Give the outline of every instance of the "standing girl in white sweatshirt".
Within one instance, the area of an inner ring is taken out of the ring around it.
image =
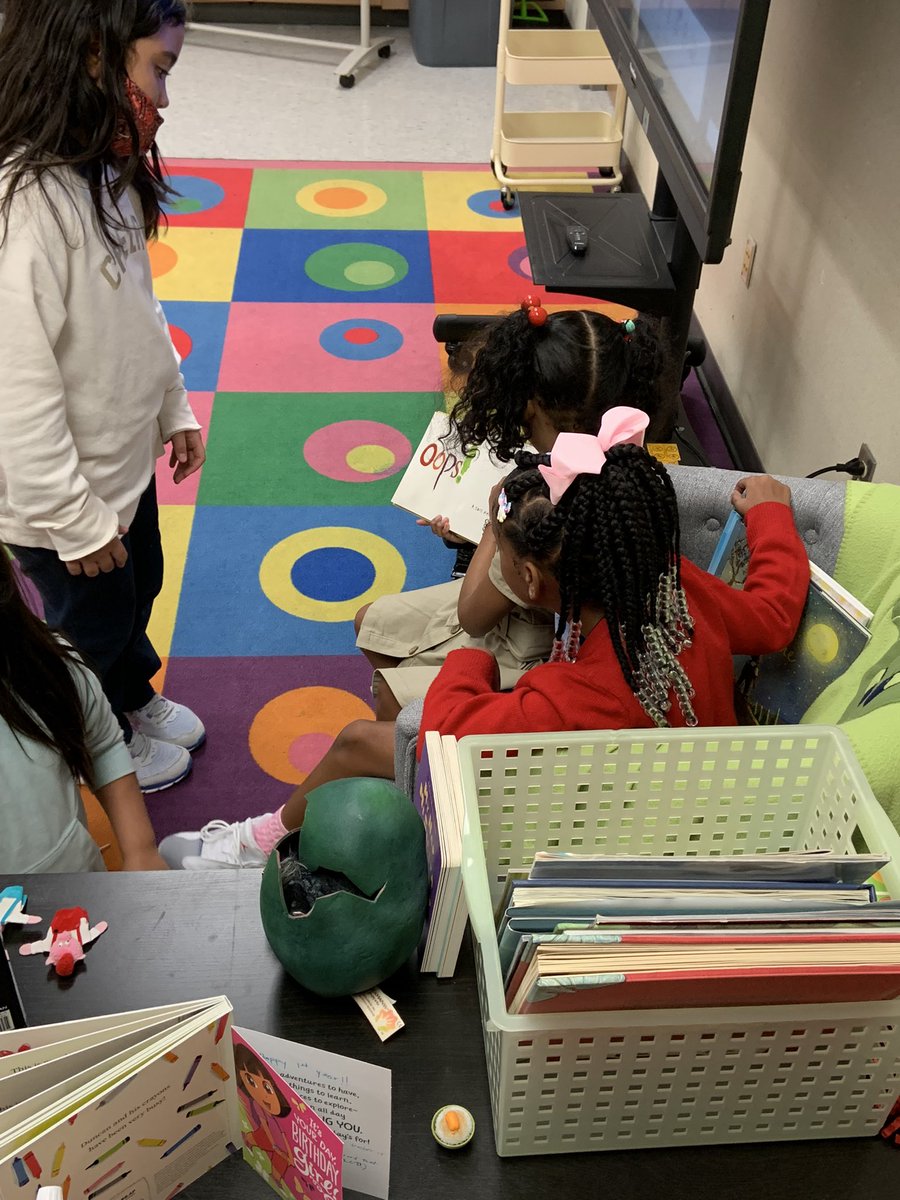
[[[161,308],[154,297],[146,239],[156,235],[167,190],[154,142],[167,103],[166,80],[182,49],[186,11],[184,0],[7,0],[0,42],[0,540],[7,544],[42,596],[48,625],[60,630],[97,673],[124,733],[142,790],[156,791],[183,779],[206,732],[196,715],[154,693],[150,681],[161,665],[145,631],[164,571],[154,478],[155,462],[167,442],[176,484],[201,467],[206,455]]]

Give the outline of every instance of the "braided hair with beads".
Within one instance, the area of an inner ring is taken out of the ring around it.
[[[693,689],[678,656],[691,642],[693,627],[681,582],[679,522],[675,492],[666,469],[639,445],[621,443],[610,448],[599,474],[578,474],[557,503],[552,505],[547,483],[529,458],[503,485],[509,509],[501,529],[516,557],[531,560],[554,574],[560,590],[560,613],[551,661],[570,662],[577,656],[583,606],[597,609],[605,617],[613,649],[626,681],[647,714],[657,726],[666,726],[673,692],[687,725],[698,724],[692,704]]]

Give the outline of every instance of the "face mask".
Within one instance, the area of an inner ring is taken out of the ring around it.
[[[145,155],[150,151],[163,120],[157,108],[146,95],[130,78],[126,78],[125,91],[137,127],[140,155]],[[132,139],[124,115],[120,119],[111,147],[113,154],[125,159],[132,153]]]

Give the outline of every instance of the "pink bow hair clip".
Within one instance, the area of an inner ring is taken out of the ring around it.
[[[550,466],[539,465],[538,469],[549,487],[551,503],[556,505],[579,474],[599,474],[605,463],[607,454],[612,447],[628,443],[643,446],[645,431],[649,423],[649,416],[643,411],[631,407],[619,406],[606,411],[597,436],[568,432],[559,434],[552,448]]]

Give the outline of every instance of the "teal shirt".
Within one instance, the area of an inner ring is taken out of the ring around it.
[[[99,850],[88,831],[79,788],[61,757],[49,748],[14,732],[0,719],[0,873],[78,872],[105,869]],[[72,661],[70,668],[84,708],[87,745],[94,767],[95,783],[99,788],[134,771],[134,765],[120,729],[95,675],[80,664]]]

